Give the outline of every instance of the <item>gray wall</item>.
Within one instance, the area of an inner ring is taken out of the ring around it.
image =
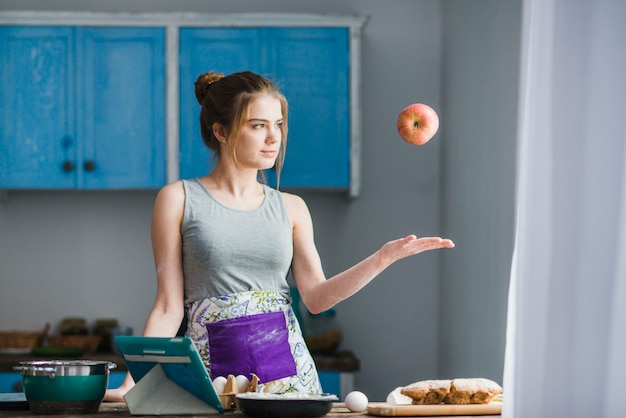
[[[434,377],[485,376],[501,381],[506,294],[512,237],[514,147],[519,29],[519,1],[479,0],[369,0],[297,2],[289,0],[169,1],[137,0],[86,1],[82,0],[0,0],[0,10],[61,10],[123,12],[257,12],[347,13],[371,16],[363,35],[363,172],[361,196],[353,201],[340,194],[303,193],[312,213],[316,231],[316,241],[328,276],[343,270],[379,248],[385,241],[409,234],[444,235],[457,241],[457,249],[420,255],[393,265],[361,292],[336,307],[345,334],[341,349],[351,350],[361,359],[361,370],[355,375],[355,385],[373,400],[381,400],[396,386]],[[11,192],[0,207],[0,329],[39,329],[48,320],[55,326],[63,316],[116,317],[139,333],[154,299],[156,285],[149,238],[149,224],[155,192],[21,192]],[[432,141],[418,149],[399,140],[395,127],[396,116],[403,107],[417,101],[428,103],[440,113],[441,129]]]
[[[504,357],[504,335],[507,297],[514,228],[515,147],[521,18],[521,1],[471,1],[455,0],[443,2],[444,28],[443,42],[444,82],[442,89],[443,113],[446,118],[442,130],[442,212],[444,233],[455,236],[459,251],[441,253],[439,362],[441,375],[486,376],[501,382]]]

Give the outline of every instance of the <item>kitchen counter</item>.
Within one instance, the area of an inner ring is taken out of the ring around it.
[[[97,414],[77,415],[70,416],[77,418],[88,418],[95,417],[99,418],[128,417],[132,417],[129,412],[125,403],[102,403]],[[351,412],[341,403],[336,403],[330,413],[325,416],[332,417],[372,417],[366,413],[357,413]],[[190,418],[231,417],[246,417],[239,410],[234,411],[229,411],[223,414],[218,414],[195,416],[185,416]],[[33,414],[29,411],[0,411],[0,417],[27,417],[42,416]],[[465,416],[446,417],[449,418],[476,418]],[[501,415],[491,415],[486,417],[498,418]],[[176,418],[172,416],[159,416],[162,418]],[[447,418],[441,416],[437,418]]]
[[[313,354],[318,370],[323,371],[335,371],[351,373],[359,370],[359,360],[350,352],[336,352],[328,354]],[[102,403],[97,414],[72,415],[73,418],[110,417],[132,417],[125,403]],[[41,360],[29,355],[13,355],[11,356],[0,356],[0,372],[13,372],[13,366],[18,365],[20,361]],[[94,353],[84,357],[85,359],[114,362],[118,365],[116,371],[126,371],[126,367],[121,357],[111,353]],[[350,412],[343,403],[336,403],[330,413],[325,416],[332,417],[370,417],[374,416],[363,412],[359,413]],[[190,418],[231,417],[246,417],[239,410],[227,412],[223,414],[185,416]],[[0,411],[0,417],[33,417],[41,415],[35,415],[28,410],[23,411]],[[497,418],[501,415],[485,415],[484,417]],[[451,418],[474,418],[467,416],[456,416]],[[161,418],[174,418],[169,416],[161,416]]]

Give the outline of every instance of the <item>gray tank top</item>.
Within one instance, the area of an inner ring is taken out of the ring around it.
[[[228,208],[215,199],[198,179],[183,180],[185,195],[185,204],[182,225],[182,254],[185,296],[185,303],[193,302],[201,299],[255,290],[275,290],[289,296],[289,288],[287,277],[291,264],[293,253],[292,228],[283,204],[281,192],[264,185],[265,197],[261,206],[255,210],[245,211]]]

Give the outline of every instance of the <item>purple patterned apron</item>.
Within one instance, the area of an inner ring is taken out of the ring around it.
[[[317,394],[322,392],[314,362],[306,346],[299,326],[289,300],[277,291],[251,291],[214,298],[207,298],[188,305],[189,322],[187,333],[194,341],[212,378],[219,376],[236,375],[240,374],[250,378],[250,373],[256,374],[260,381],[258,391],[275,393],[298,392]]]

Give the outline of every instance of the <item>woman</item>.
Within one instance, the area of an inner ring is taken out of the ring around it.
[[[152,238],[158,285],[155,302],[142,335],[168,337],[176,335],[186,310],[188,318],[187,335],[193,339],[212,377],[254,373],[260,377],[259,391],[320,393],[321,389],[314,363],[305,344],[291,305],[287,277],[290,270],[303,303],[313,314],[325,311],[358,291],[394,261],[429,250],[454,247],[452,241],[437,237],[417,238],[413,235],[384,244],[378,251],[349,269],[327,280],[315,245],[311,216],[305,203],[300,197],[268,187],[259,178],[265,170],[275,166],[279,177],[285,151],[287,135],[287,101],[269,80],[249,71],[225,76],[215,73],[202,74],[196,82],[196,96],[202,107],[200,118],[202,138],[218,159],[215,169],[205,177],[175,182],[164,187],[157,195],[152,222]],[[123,401],[122,395],[134,384],[128,375],[121,388],[107,391],[105,401]]]

